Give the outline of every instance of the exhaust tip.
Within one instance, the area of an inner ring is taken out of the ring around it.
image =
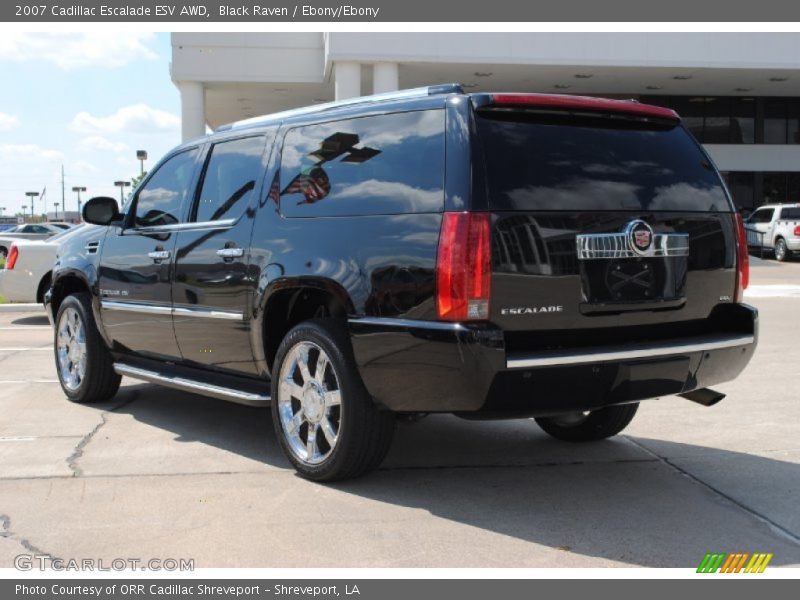
[[[701,388],[690,392],[679,394],[679,396],[691,401],[702,405],[708,407],[712,406],[716,404],[727,396],[724,394],[708,388]]]

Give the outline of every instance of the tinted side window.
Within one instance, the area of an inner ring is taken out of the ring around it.
[[[444,111],[437,109],[358,118],[295,128],[287,133],[283,146],[280,181],[281,188],[280,203],[282,214],[291,217],[331,216],[441,212],[444,202]]]
[[[762,209],[754,212],[751,216],[749,220],[750,223],[767,223],[771,222],[774,213],[774,209]]]
[[[780,219],[800,219],[800,208],[782,208]]]
[[[195,221],[200,222],[233,218],[237,218],[248,204],[254,193],[260,175],[264,169],[262,161],[265,140],[264,136],[259,136],[217,143],[212,147],[207,163],[195,212]]]
[[[154,174],[137,193],[134,222],[135,227],[143,227],[174,224],[180,222],[182,215],[182,207],[188,192],[187,188],[191,182],[195,162],[199,149],[195,148],[176,155],[160,166]]]

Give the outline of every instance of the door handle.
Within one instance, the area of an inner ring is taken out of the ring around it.
[[[242,257],[244,252],[242,248],[224,248],[216,251],[216,254],[225,260],[230,260],[234,258]]]
[[[152,259],[157,263],[162,260],[169,259],[170,255],[170,251],[166,250],[157,250],[148,252],[148,257]]]

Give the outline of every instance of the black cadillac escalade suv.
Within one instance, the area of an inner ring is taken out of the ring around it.
[[[735,378],[750,360],[756,344],[757,312],[740,301],[749,276],[745,230],[715,166],[671,110],[632,102],[556,95],[466,94],[456,85],[445,85],[312,107],[236,123],[174,149],[155,167],[120,210],[113,198],[95,198],[84,206],[84,220],[95,225],[60,249],[46,303],[55,327],[55,361],[64,393],[75,402],[103,401],[116,394],[122,375],[247,404],[271,405],[275,430],[285,453],[302,476],[321,481],[353,477],[377,466],[388,451],[397,413],[451,412],[467,418],[532,418],[553,437],[573,441],[596,440],[617,434],[632,420],[640,400],[675,394],[709,406],[724,396],[706,387]]]

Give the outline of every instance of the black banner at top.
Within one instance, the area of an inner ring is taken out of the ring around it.
[[[4,0],[0,5],[0,16],[4,22],[191,22],[195,23],[236,22],[259,24],[275,22],[707,22],[787,22],[800,21],[800,4],[794,0],[672,0],[668,2],[647,2],[640,0],[494,0],[490,2],[473,0],[308,0],[304,2],[279,0],[200,0],[196,2],[164,0]]]

